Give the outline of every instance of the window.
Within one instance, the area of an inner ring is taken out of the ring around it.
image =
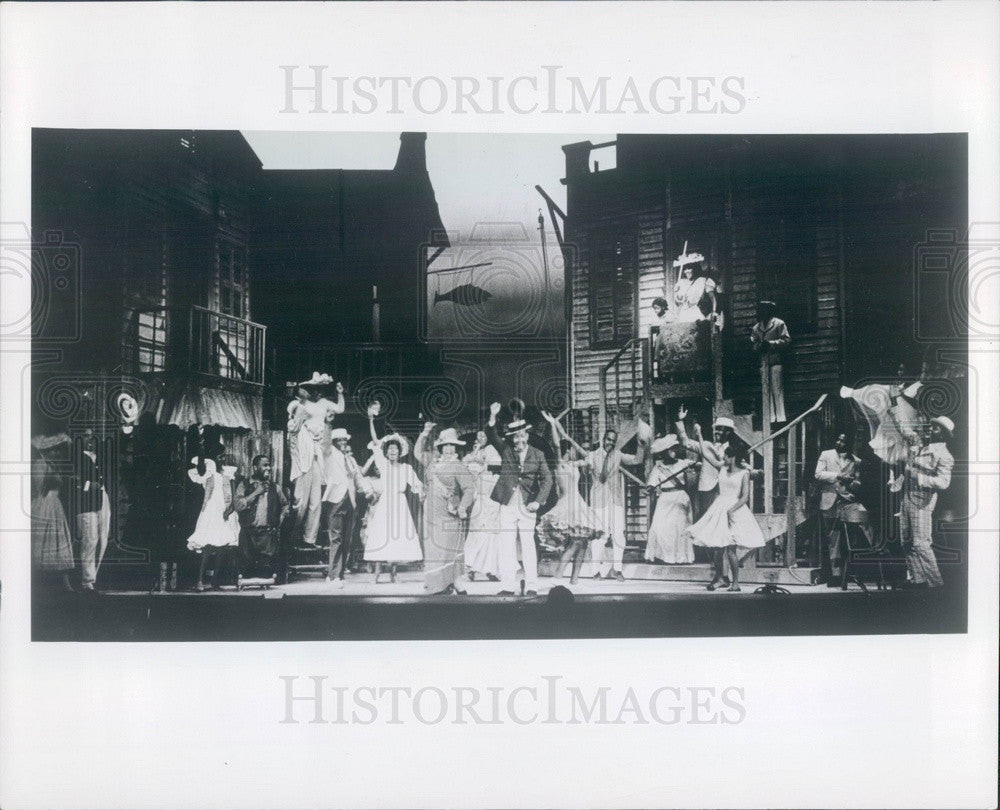
[[[777,308],[777,315],[786,322],[792,335],[815,331],[817,327],[817,258],[816,254],[817,228],[809,213],[798,211],[786,211],[771,217],[759,233],[757,248],[759,263],[758,287],[761,298],[775,301]]]
[[[164,371],[166,364],[166,348],[168,325],[166,306],[167,286],[165,241],[163,232],[158,229],[129,231],[123,238],[122,247],[125,267],[124,278],[126,317],[123,336],[123,358],[125,370],[132,373]]]
[[[218,305],[217,328],[213,329],[214,355],[217,373],[226,378],[242,379],[246,377],[251,356],[252,326],[243,321],[249,319],[248,305],[249,301],[246,254],[246,247],[231,242],[220,240],[218,244]]]
[[[636,237],[632,228],[600,230],[591,235],[589,250],[589,286],[591,347],[598,348],[620,345],[635,335],[637,275],[636,250]]]
[[[239,318],[248,318],[248,292],[246,262],[246,248],[230,242],[220,241],[218,245],[218,271],[219,311],[224,314],[232,315]]]

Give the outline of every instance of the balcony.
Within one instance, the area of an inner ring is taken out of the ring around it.
[[[125,370],[141,374],[163,372],[173,375],[188,375],[200,377],[209,383],[221,380],[262,388],[264,384],[265,364],[266,326],[199,306],[187,308],[159,307],[130,310],[123,345]]]

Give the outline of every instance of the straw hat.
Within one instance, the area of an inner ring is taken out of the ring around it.
[[[331,440],[334,441],[342,439],[349,440],[351,437],[347,430],[341,427],[337,427],[339,428],[334,428],[331,432]]]
[[[679,445],[679,440],[676,434],[669,434],[655,440],[650,447],[651,454],[655,456],[665,452],[674,447]]]
[[[529,423],[523,419],[516,419],[507,425],[505,433],[505,438],[509,438],[519,433],[528,431],[530,427]]]
[[[442,430],[434,444],[435,447],[439,447],[443,445],[466,446],[466,442],[459,439],[456,430],[452,428],[446,428],[448,429]]]
[[[735,430],[735,425],[734,421],[730,418],[726,417],[718,417],[713,423],[713,427],[718,427],[727,428],[731,430]]]
[[[406,438],[396,432],[385,436],[380,439],[380,444],[384,451],[385,445],[390,442],[396,442],[400,448],[400,458],[405,457],[409,452],[409,444]]]
[[[931,419],[930,421],[932,424],[936,424],[940,427],[947,433],[949,437],[953,435],[955,427],[954,423],[950,418],[943,416],[939,416]]]

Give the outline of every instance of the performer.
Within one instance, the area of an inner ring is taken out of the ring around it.
[[[326,484],[323,494],[321,527],[326,536],[329,554],[326,581],[342,589],[351,547],[351,539],[359,493],[364,491],[361,473],[349,452],[350,435],[345,428],[334,428],[331,433],[332,447],[326,459],[325,478]]]
[[[322,495],[327,456],[332,448],[331,425],[335,416],[344,412],[345,408],[343,384],[336,383],[336,401],[329,400],[321,393],[334,382],[329,375],[314,372],[311,379],[300,383],[297,399],[290,403],[288,429],[290,446],[294,448],[290,476],[294,489],[294,505],[296,516],[296,533],[304,543],[315,545],[320,525]]]
[[[390,565],[390,580],[395,583],[397,563],[420,561],[423,557],[419,539],[406,497],[407,489],[421,497],[424,488],[412,466],[402,460],[410,452],[407,439],[395,432],[379,439],[375,430],[374,419],[378,409],[370,408],[368,414],[374,462],[380,474],[381,484],[381,495],[371,511],[366,531],[364,561],[375,563],[375,582],[377,583],[385,564]]]
[[[694,562],[693,544],[687,531],[691,524],[691,501],[684,487],[684,472],[694,466],[693,462],[682,457],[683,450],[676,435],[668,435],[653,442],[651,452],[656,463],[646,483],[657,495],[655,509],[650,527],[644,556],[646,560],[671,564],[686,564]]]
[[[75,569],[70,530],[60,495],[63,487],[58,471],[56,452],[72,443],[65,433],[52,436],[36,436],[30,441],[35,452],[32,462],[31,493],[32,498],[30,507],[32,563],[35,570],[48,575],[57,575],[64,590],[73,591],[69,576]]]
[[[930,420],[929,428],[917,436],[904,470],[900,516],[901,539],[907,557],[908,583],[915,588],[934,588],[942,586],[943,582],[932,547],[932,521],[938,493],[947,490],[950,485],[954,459],[946,444],[954,433],[954,423],[948,417],[940,416]]]
[[[783,373],[784,356],[791,342],[791,338],[785,322],[775,316],[776,306],[772,301],[759,301],[757,307],[757,321],[751,329],[751,344],[754,350],[760,354],[761,362],[767,372],[768,390],[767,394],[770,398],[771,414],[771,423],[778,423],[786,421],[784,398]]]
[[[704,256],[698,253],[687,254],[687,244],[685,243],[684,251],[672,265],[679,270],[679,277],[674,287],[673,293],[675,309],[674,320],[681,323],[698,321],[714,318],[717,308],[716,293],[716,284],[712,279],[706,276],[703,268]],[[709,314],[703,311],[700,305],[704,297],[709,299],[710,305]]]
[[[840,565],[843,554],[842,538],[836,529],[836,521],[840,520],[859,527],[871,545],[872,539],[867,510],[857,500],[857,493],[860,489],[860,459],[852,454],[847,434],[842,433],[837,436],[834,448],[823,451],[819,457],[815,471],[815,478],[819,486],[822,533],[827,539],[829,564],[828,585],[832,586],[838,583],[842,573]]]
[[[556,504],[539,519],[538,526],[539,534],[544,536],[554,544],[564,549],[555,574],[556,579],[561,577],[566,565],[572,563],[570,583],[576,584],[591,541],[606,538],[603,523],[600,517],[583,499],[579,490],[579,469],[573,462],[574,451],[571,441],[560,437],[561,427],[555,418],[545,410],[541,415],[550,423],[552,444],[560,449],[560,456],[555,473],[555,481],[559,496]]]
[[[465,521],[469,516],[475,496],[475,480],[468,468],[458,457],[458,448],[467,444],[459,439],[455,430],[449,427],[441,432],[433,446],[440,454],[430,462],[424,471],[425,515],[425,591],[429,593],[453,592],[465,593],[461,579]],[[429,438],[433,423],[427,423],[415,446],[415,454],[421,454]]]
[[[258,578],[269,579],[275,576],[278,557],[280,553],[280,528],[289,511],[289,502],[282,490],[271,480],[272,468],[270,459],[263,454],[253,457],[251,478],[238,481],[233,504],[241,526],[240,543],[242,554],[240,578]]]
[[[525,578],[525,595],[537,596],[537,555],[534,538],[537,511],[547,499],[552,485],[551,474],[544,454],[528,444],[529,424],[522,419],[516,419],[507,426],[505,437],[510,442],[505,444],[496,431],[496,419],[502,405],[495,401],[490,407],[487,435],[490,443],[501,457],[501,472],[490,497],[499,504],[499,536],[502,591],[498,595],[514,595],[517,577],[517,547],[519,538]]]
[[[88,429],[85,434],[81,450],[75,457],[75,473],[74,504],[76,508],[76,528],[80,541],[80,553],[82,573],[82,590],[86,592],[95,590],[97,574],[107,547],[111,518],[111,508],[98,458],[98,441],[93,431]]]
[[[607,429],[604,435],[601,446],[590,452],[585,459],[574,463],[578,466],[588,466],[592,472],[592,481],[590,495],[590,505],[600,517],[605,536],[610,537],[612,544],[612,561],[603,578],[624,581],[623,561],[626,542],[625,493],[624,477],[621,471],[621,464],[642,465],[644,457],[644,443],[640,440],[637,454],[626,454],[617,448],[618,434],[615,429]],[[591,557],[598,570],[594,573],[594,580],[601,577],[599,568],[605,556],[605,539],[601,537],[592,541],[590,545]]]
[[[191,458],[192,467],[188,471],[189,478],[204,489],[201,509],[194,532],[188,539],[186,547],[200,555],[199,572],[195,590],[201,592],[207,589],[204,578],[209,559],[213,559],[213,574],[211,588],[216,589],[226,549],[238,547],[239,531],[238,518],[231,512],[232,490],[230,483],[217,468],[216,459],[204,458],[205,473],[198,473],[199,458]]]
[[[741,591],[738,580],[740,561],[751,550],[762,547],[766,544],[760,528],[749,507],[750,487],[750,472],[741,466],[740,452],[730,443],[724,450],[723,465],[719,472],[719,495],[705,514],[688,531],[695,545],[711,548],[723,548],[730,567],[731,583],[727,590],[733,592]],[[710,465],[715,463],[706,453],[702,456]]]
[[[476,494],[465,544],[464,559],[470,582],[474,581],[477,573],[483,575],[490,581],[498,582],[500,573],[498,532],[499,528],[499,505],[490,496],[497,482],[501,463],[501,456],[489,442],[485,430],[479,430],[476,434],[473,447],[463,460],[476,480]]]

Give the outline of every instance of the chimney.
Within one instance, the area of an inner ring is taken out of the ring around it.
[[[426,132],[405,132],[400,134],[400,147],[394,171],[404,173],[427,173],[425,149]]]
[[[589,159],[593,144],[589,141],[563,145],[566,163],[566,173],[564,181],[571,181],[582,175],[589,174]]]

